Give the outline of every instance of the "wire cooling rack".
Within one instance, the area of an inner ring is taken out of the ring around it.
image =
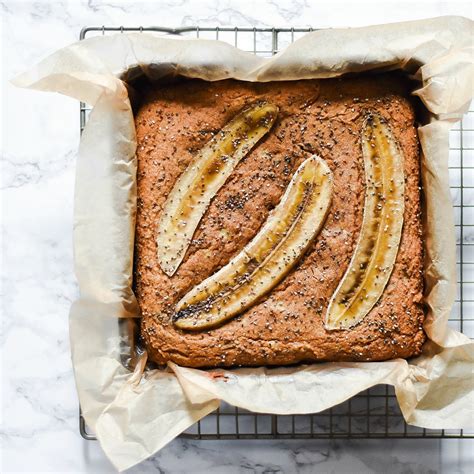
[[[474,431],[456,430],[438,430],[424,429],[407,425],[404,421],[392,387],[380,385],[360,393],[351,399],[324,412],[310,415],[275,415],[257,414],[222,403],[220,408],[197,423],[180,436],[190,438],[207,440],[226,439],[293,439],[330,438],[474,438]],[[448,325],[463,332],[470,337],[474,336],[474,110],[470,110],[461,123],[450,133],[450,184],[456,222],[456,234],[458,294]],[[262,57],[270,57],[306,33],[311,32],[314,28],[272,28],[204,27],[193,26],[180,28],[148,27],[102,27],[85,27],[81,32],[80,38],[116,33],[152,31],[170,35],[221,40]],[[81,413],[79,417],[80,433],[85,439],[92,440],[96,438],[88,430]],[[81,102],[80,111],[81,132],[85,125],[90,109]]]

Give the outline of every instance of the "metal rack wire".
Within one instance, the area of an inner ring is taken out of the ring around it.
[[[365,391],[347,401],[324,412],[310,415],[275,415],[257,414],[225,404],[183,433],[182,437],[205,440],[228,439],[288,439],[359,438],[474,438],[474,433],[463,430],[428,430],[407,425],[402,416],[392,387],[380,385]],[[450,133],[450,184],[456,222],[458,295],[448,324],[455,329],[463,332],[470,337],[474,336],[474,110],[470,110],[461,123]],[[314,30],[310,28],[274,28],[202,27],[194,26],[178,28],[150,27],[102,27],[85,27],[79,35],[81,40],[87,37],[120,32],[142,31],[152,31],[168,35],[177,35],[221,40],[260,56],[270,57],[303,35]],[[83,416],[79,414],[80,434],[88,441],[96,438],[88,431]],[[80,111],[81,132],[85,126],[90,108],[81,102]]]

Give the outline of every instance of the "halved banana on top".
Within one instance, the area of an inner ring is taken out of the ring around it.
[[[321,229],[329,209],[332,192],[332,174],[325,161],[314,155],[303,162],[294,175],[278,206],[272,211],[262,228],[237,256],[213,275],[194,288],[178,302],[173,321],[178,328],[189,330],[201,330],[215,327],[244,311],[280,282],[304,253]]]
[[[203,147],[177,181],[167,199],[158,224],[157,244],[158,260],[163,271],[169,276],[173,275],[180,264],[189,246],[195,231],[211,200],[230,175],[237,164],[251,149],[271,128],[278,114],[278,106],[265,102],[259,102],[245,109],[235,117],[216,135]]]
[[[326,315],[326,328],[330,330],[335,329],[347,329],[359,323],[373,307],[381,296],[393,270],[400,242],[403,223],[404,207],[404,161],[400,149],[387,124],[382,118],[375,114],[368,117],[363,126],[361,140],[366,179],[364,212],[362,226],[355,251],[345,274],[330,301]]]

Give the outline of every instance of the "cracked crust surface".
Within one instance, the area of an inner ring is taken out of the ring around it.
[[[161,365],[169,361],[192,367],[285,365],[306,361],[373,361],[418,355],[424,341],[422,295],[423,288],[419,174],[419,149],[413,108],[408,98],[408,86],[402,78],[392,74],[367,77],[263,83],[248,83],[231,80],[211,82],[187,79],[168,86],[142,88],[143,101],[136,115],[138,173],[137,178],[138,193],[135,250],[134,287],[142,313],[141,332],[150,359]],[[195,333],[179,330],[172,325],[171,317],[175,304],[183,295],[226,263],[256,234],[272,209],[276,206],[297,167],[314,152],[326,160],[334,175],[334,192],[329,214],[321,232],[294,270],[262,300],[240,316],[216,329]],[[324,315],[330,298],[347,268],[361,227],[364,197],[364,180],[360,133],[364,117],[371,111],[376,111],[387,120],[404,154],[405,189],[405,208],[402,238],[393,273],[381,298],[363,321],[351,330],[327,331],[324,327]],[[156,250],[156,226],[167,195],[196,152],[247,104],[262,98],[279,106],[280,112],[274,127],[240,163],[212,201],[199,226],[182,264],[171,278],[159,269]]]

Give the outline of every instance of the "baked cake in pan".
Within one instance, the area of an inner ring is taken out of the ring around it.
[[[137,212],[135,246],[134,287],[141,311],[141,332],[150,360],[162,365],[169,361],[192,367],[284,365],[312,361],[374,361],[419,355],[423,341],[423,260],[420,197],[419,148],[408,84],[400,75],[386,74],[322,80],[258,83],[229,80],[211,82],[186,78],[162,87],[149,85],[141,88],[142,101],[136,114],[137,150]],[[303,194],[295,201],[298,188]],[[217,168],[203,169],[210,163]]]

